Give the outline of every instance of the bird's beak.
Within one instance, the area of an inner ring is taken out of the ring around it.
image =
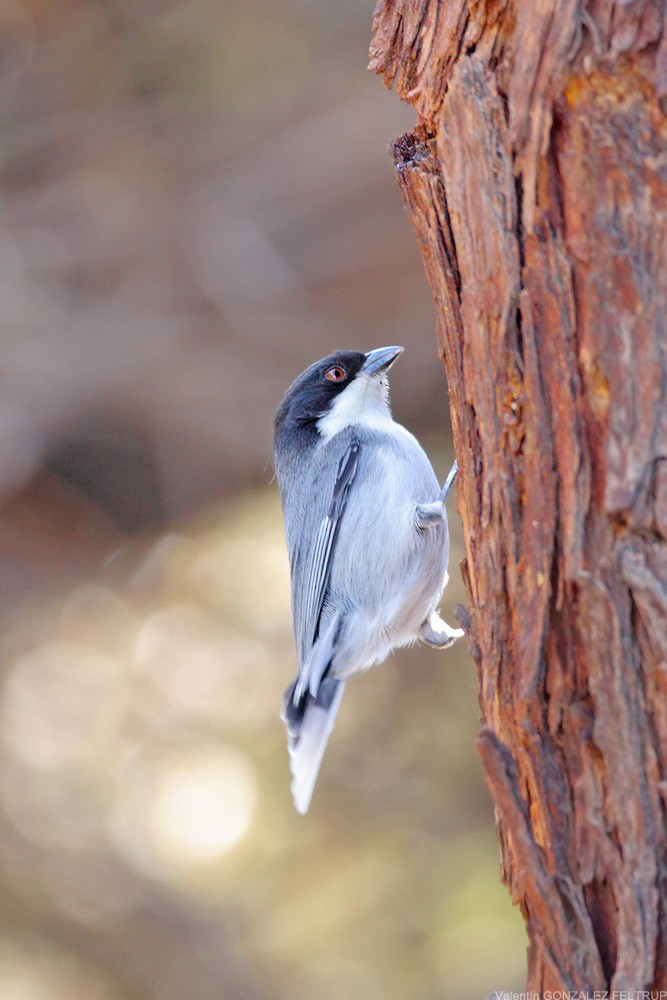
[[[371,375],[386,371],[404,350],[403,346],[393,346],[375,349],[366,354],[364,363],[362,365],[360,372]]]

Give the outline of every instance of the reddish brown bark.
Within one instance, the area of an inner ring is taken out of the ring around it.
[[[478,744],[496,807],[505,881],[527,920],[529,990],[667,989],[667,878],[665,819],[667,768],[667,160],[666,146],[667,30],[660,1],[496,0],[379,0],[370,65],[418,111],[419,125],[391,145],[399,183],[420,246],[436,306],[439,341],[448,377],[455,445],[460,467],[458,501],[466,539],[465,575],[471,611],[471,646],[479,673],[483,727]]]

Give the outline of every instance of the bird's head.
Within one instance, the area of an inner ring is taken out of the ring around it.
[[[276,417],[276,430],[287,424],[294,426],[310,425],[326,438],[332,437],[345,427],[355,424],[370,424],[389,417],[387,371],[402,352],[402,347],[392,346],[375,349],[366,353],[355,351],[337,351],[310,366],[295,381],[286,393]]]

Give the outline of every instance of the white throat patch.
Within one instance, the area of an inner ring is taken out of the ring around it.
[[[317,427],[320,434],[325,440],[330,439],[348,426],[357,425],[378,429],[385,428],[393,422],[387,399],[388,394],[386,381],[368,375],[360,374],[338,395],[329,411],[317,421]]]

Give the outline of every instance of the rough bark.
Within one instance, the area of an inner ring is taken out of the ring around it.
[[[479,675],[483,723],[478,745],[496,808],[504,879],[527,920],[529,990],[667,989],[667,873],[665,817],[667,782],[667,162],[666,150],[667,30],[662,0],[486,0],[380,0],[375,13],[371,66],[418,111],[418,126],[391,146],[401,191],[418,240],[435,301],[439,341],[448,379],[455,446],[460,468],[457,493],[467,549],[463,568],[470,602],[471,646]]]

